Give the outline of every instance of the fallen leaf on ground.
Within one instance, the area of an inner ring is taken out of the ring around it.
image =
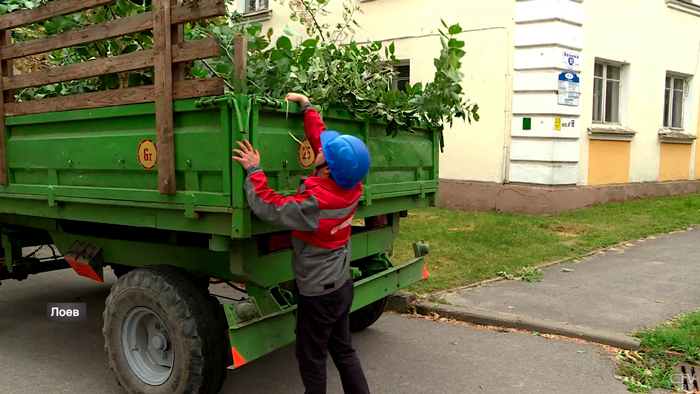
[[[563,268],[562,271],[562,272],[569,273],[574,272],[574,269],[567,268]]]
[[[484,389],[484,386],[482,385],[479,386],[480,389]]]
[[[578,351],[577,352],[577,353],[582,354],[586,354],[586,351],[580,350]]]
[[[665,301],[659,300],[655,300],[656,303],[660,303],[661,304],[665,303]]]

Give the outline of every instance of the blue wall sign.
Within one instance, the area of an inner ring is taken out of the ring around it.
[[[580,77],[574,72],[570,71],[566,71],[559,74],[558,81],[558,105],[575,106],[579,106],[580,99]]]

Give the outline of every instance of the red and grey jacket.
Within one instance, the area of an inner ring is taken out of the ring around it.
[[[267,179],[260,166],[251,166],[248,170],[245,185],[247,200],[254,213],[264,221],[292,230],[293,252],[292,264],[299,292],[305,296],[316,296],[330,293],[342,286],[349,278],[350,252],[349,239],[351,232],[351,224],[362,190],[361,184],[351,190],[342,189],[334,180],[312,176],[307,178],[294,196],[283,197],[268,186]],[[326,129],[317,111],[307,104],[302,109],[307,137],[314,151],[319,152],[321,148],[320,136]]]

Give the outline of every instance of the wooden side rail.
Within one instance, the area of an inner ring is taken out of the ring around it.
[[[0,185],[8,185],[5,116],[12,116],[150,102],[156,102],[156,142],[158,153],[158,168],[159,190],[161,194],[172,195],[176,192],[173,126],[173,100],[223,94],[223,80],[219,78],[185,80],[185,62],[220,56],[221,49],[217,39],[209,38],[192,42],[184,42],[183,23],[225,15],[225,0],[201,0],[195,3],[184,3],[180,0],[152,0],[152,11],[58,34],[12,44],[11,30],[60,16],[111,4],[115,0],[57,0],[31,10],[22,10],[0,16],[0,117]],[[123,36],[153,29],[153,49],[146,50],[18,75],[13,74],[12,60],[24,57]],[[153,67],[155,85],[143,86],[21,102],[14,102],[13,91],[56,83],[136,70]]]

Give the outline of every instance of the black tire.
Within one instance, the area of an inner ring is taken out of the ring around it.
[[[389,298],[388,296],[375,302],[355,311],[350,314],[350,330],[353,334],[364,330],[378,321],[386,309]]]
[[[222,320],[222,309],[217,300],[208,293],[195,278],[180,269],[166,266],[151,266],[133,270],[122,276],[112,288],[106,302],[103,333],[110,366],[116,375],[118,383],[130,394],[215,394],[220,391],[225,379],[230,357],[230,346],[227,334],[227,323]],[[125,356],[122,341],[122,325],[127,314],[136,307],[148,308],[158,316],[168,329],[173,353],[173,364],[169,377],[161,385],[150,385],[141,380],[131,368]]]

